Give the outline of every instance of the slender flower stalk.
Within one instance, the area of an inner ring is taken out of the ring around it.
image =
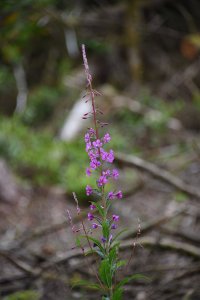
[[[93,90],[92,83],[92,77],[89,71],[89,67],[84,45],[82,45],[82,50],[84,66],[87,80],[88,91],[92,104],[92,112],[94,128],[89,128],[85,135],[86,151],[90,160],[90,164],[85,173],[89,176],[96,175],[96,187],[86,186],[86,195],[91,196],[89,195],[97,194],[100,198],[98,203],[93,203],[90,205],[90,209],[97,208],[98,213],[98,217],[89,211],[88,216],[88,221],[95,221],[92,225],[92,229],[101,229],[101,239],[96,241],[94,253],[95,251],[101,258],[101,262],[99,268],[99,276],[104,286],[104,292],[106,295],[101,299],[114,299],[113,296],[114,282],[115,274],[118,268],[117,265],[118,258],[117,257],[117,251],[118,245],[114,244],[112,231],[118,227],[115,223],[119,221],[119,216],[115,215],[109,216],[109,211],[111,204],[111,200],[116,199],[122,199],[122,192],[120,191],[115,192],[107,191],[106,186],[111,179],[117,180],[119,176],[119,173],[117,169],[112,170],[108,168],[108,165],[113,163],[114,159],[114,151],[111,149],[107,152],[104,147],[110,142],[111,138],[109,133],[107,131],[101,138],[99,134],[99,124],[101,125],[100,121],[97,120],[97,111],[95,103],[95,96],[97,93]]]
[[[82,221],[82,228],[84,235],[79,237],[77,245],[83,249],[80,239],[84,237],[89,246],[89,253],[99,257],[99,262],[95,258],[96,266],[98,262],[98,269],[95,275],[98,282],[93,284],[89,283],[85,285],[101,290],[102,295],[102,300],[118,300],[122,299],[123,285],[133,279],[135,275],[124,278],[117,283],[116,273],[127,263],[123,260],[120,260],[118,255],[119,245],[118,236],[119,238],[120,233],[114,233],[119,226],[120,218],[118,215],[109,213],[111,206],[114,200],[123,198],[122,190],[114,191],[110,191],[107,184],[111,181],[116,181],[119,177],[119,173],[117,169],[112,167],[114,160],[114,151],[111,149],[107,149],[107,145],[112,140],[108,131],[100,136],[100,129],[106,124],[97,119],[97,114],[102,114],[95,104],[95,97],[100,94],[92,88],[92,77],[90,73],[84,44],[82,46],[82,52],[84,65],[87,81],[87,94],[92,104],[92,111],[84,115],[83,119],[88,118],[85,116],[92,116],[93,124],[93,128],[88,128],[84,138],[86,146],[86,150],[90,163],[86,170],[86,176],[94,176],[96,180],[96,185],[94,186],[86,185],[86,196],[92,196],[95,200],[91,202],[87,216],[89,222],[91,223],[89,232]],[[75,197],[78,214],[80,211],[77,199]],[[96,232],[95,238],[88,233],[93,231]]]

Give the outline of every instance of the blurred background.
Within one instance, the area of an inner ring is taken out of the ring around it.
[[[121,225],[132,229],[127,239],[134,238],[140,223],[142,230],[143,247],[138,246],[129,271],[142,273],[152,278],[150,283],[139,281],[127,286],[125,299],[163,299],[200,299],[199,277],[200,271],[199,253],[200,205],[200,161],[200,0],[73,0],[1,0],[0,5],[0,233],[0,296],[5,300],[95,299],[92,291],[71,288],[74,279],[92,277],[83,258],[69,254],[74,244],[74,238],[67,220],[67,208],[78,223],[72,192],[76,192],[81,206],[87,211],[88,198],[85,194],[85,186],[92,182],[84,174],[88,163],[83,137],[86,128],[91,125],[90,120],[82,120],[82,115],[90,109],[82,98],[85,93],[86,82],[81,53],[81,44],[85,44],[94,86],[103,96],[95,99],[104,113],[100,120],[110,123],[108,129],[112,136],[111,147],[116,153],[116,165],[120,170],[120,187],[124,193],[124,199],[114,205],[113,210],[121,216]],[[131,247],[124,249],[122,255],[129,255]]]

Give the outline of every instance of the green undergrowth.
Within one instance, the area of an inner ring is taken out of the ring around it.
[[[64,142],[55,137],[49,132],[34,130],[24,125],[20,118],[15,117],[11,118],[0,117],[0,156],[7,160],[10,166],[20,179],[31,184],[42,186],[58,185],[63,187],[68,194],[75,190],[80,199],[86,199],[85,192],[85,185],[93,183],[94,179],[86,176],[85,174],[85,170],[89,163],[85,149],[84,138],[82,137],[71,142]],[[124,141],[123,137],[114,137],[111,146],[113,149],[122,150],[124,146]]]
[[[33,290],[22,290],[24,291],[19,291],[12,294],[8,296],[3,298],[3,300],[39,300],[40,297],[38,292]]]
[[[144,92],[139,95],[137,100],[143,108],[143,112],[140,114],[135,113],[126,108],[125,107],[117,111],[117,112],[114,116],[118,133],[124,136],[124,139],[129,140],[128,147],[129,154],[134,150],[132,149],[137,149],[141,152],[146,151],[145,147],[152,148],[157,148],[166,144],[170,144],[169,123],[172,118],[176,117],[176,113],[180,110],[181,106],[181,101],[177,100],[173,104],[165,100],[155,97],[151,96],[148,92]]]
[[[84,148],[84,142],[79,140],[68,143],[61,141],[50,134],[50,133],[35,131],[27,127],[17,118],[8,119],[4,118],[0,118],[0,155],[5,158],[18,176],[24,180],[40,186],[49,185],[61,185],[68,192],[75,191],[81,195],[86,184],[89,180],[85,176],[85,167],[87,163],[87,158],[83,150]]]
[[[51,118],[56,107],[59,103],[62,96],[62,91],[63,90],[54,88],[47,86],[41,86],[36,89],[32,90],[29,96],[28,103],[28,105],[22,116],[22,119],[25,124],[31,126],[38,126],[46,122]]]

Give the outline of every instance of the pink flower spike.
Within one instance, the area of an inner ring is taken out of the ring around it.
[[[94,219],[94,215],[90,213],[88,213],[88,220],[91,221]]]
[[[89,196],[92,194],[93,190],[88,184],[86,187],[86,195]]]
[[[90,210],[95,210],[96,208],[96,206],[92,204],[90,206]]]
[[[113,221],[118,222],[119,220],[119,216],[117,215],[113,215],[112,217]]]
[[[121,190],[119,191],[115,194],[115,195],[117,199],[122,199],[123,195]]]

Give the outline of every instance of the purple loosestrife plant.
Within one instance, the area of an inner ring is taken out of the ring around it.
[[[85,254],[94,254],[99,257],[99,261],[96,261],[97,269],[95,275],[97,282],[95,283],[81,282],[80,284],[92,287],[101,291],[102,295],[102,300],[122,300],[123,286],[131,280],[140,276],[139,274],[123,278],[121,281],[117,281],[117,271],[127,264],[125,260],[120,260],[118,255],[120,243],[118,239],[119,236],[124,230],[115,234],[116,230],[119,226],[120,217],[114,214],[110,214],[110,210],[113,200],[120,199],[121,200],[123,196],[121,190],[115,191],[110,191],[108,188],[108,184],[111,180],[116,181],[119,177],[119,173],[117,169],[112,167],[114,159],[114,152],[111,148],[107,150],[107,146],[111,139],[109,132],[107,132],[101,136],[100,134],[100,130],[105,124],[96,119],[99,111],[96,107],[95,102],[95,96],[100,94],[97,91],[93,90],[92,83],[92,77],[90,73],[85,50],[85,46],[83,44],[82,50],[84,66],[87,79],[88,98],[89,96],[92,106],[92,111],[84,115],[83,119],[87,119],[86,115],[92,117],[93,121],[93,128],[89,128],[86,133],[85,136],[86,151],[89,158],[89,165],[86,170],[86,176],[95,176],[96,182],[96,186],[86,186],[86,195],[88,196],[92,195],[95,200],[91,202],[87,216],[89,222],[91,222],[90,228],[88,231],[82,221],[82,225],[84,235],[77,237],[77,245],[83,249],[80,240],[85,238],[89,246],[89,251]],[[94,230],[99,233],[99,238],[91,237],[90,232]]]

